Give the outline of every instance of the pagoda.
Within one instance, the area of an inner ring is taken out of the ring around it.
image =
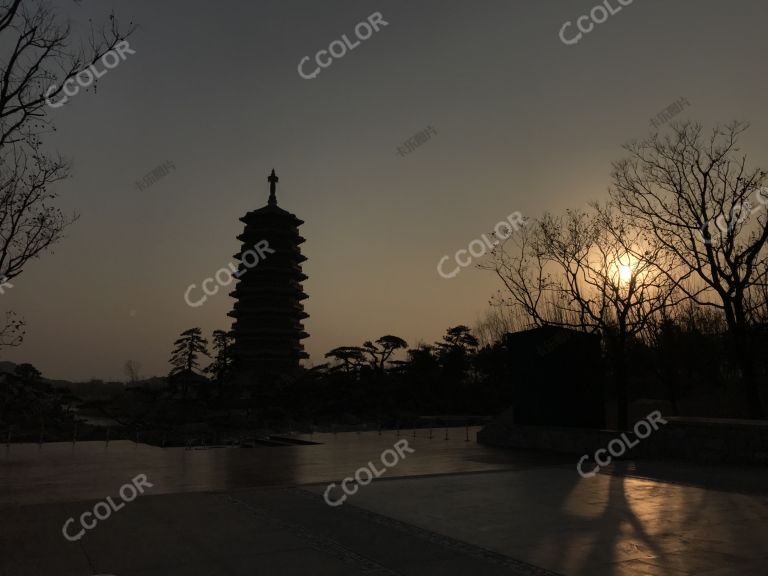
[[[239,282],[230,294],[236,301],[233,309],[228,315],[234,319],[231,333],[233,337],[233,359],[238,373],[267,378],[292,375],[299,371],[301,359],[308,357],[300,341],[309,335],[304,331],[302,322],[307,316],[302,303],[307,297],[302,288],[302,281],[308,277],[302,273],[301,263],[307,259],[300,253],[300,246],[305,240],[297,230],[304,222],[277,205],[276,187],[279,180],[273,169],[269,177],[270,191],[267,205],[248,213],[239,220],[245,224],[244,232],[236,238],[242,242],[239,252],[233,256],[239,261],[237,275]],[[254,250],[261,256],[256,264],[252,263]]]

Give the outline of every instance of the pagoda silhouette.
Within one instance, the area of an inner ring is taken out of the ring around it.
[[[228,315],[234,319],[231,334],[234,340],[232,350],[235,371],[239,374],[265,379],[296,374],[300,369],[300,360],[308,357],[301,341],[309,335],[304,331],[302,321],[308,317],[302,302],[309,296],[303,292],[302,283],[307,277],[302,271],[301,263],[307,259],[301,254],[300,245],[305,241],[297,229],[305,222],[277,205],[276,190],[278,179],[273,169],[267,180],[271,184],[267,206],[249,212],[239,220],[245,224],[244,232],[236,238],[242,242],[240,251],[233,256],[239,261],[238,276],[239,282],[230,294],[236,301],[233,309]],[[257,264],[248,266],[258,245],[262,248]],[[269,249],[263,250],[265,240]]]

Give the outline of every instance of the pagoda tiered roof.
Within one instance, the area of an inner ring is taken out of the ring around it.
[[[277,205],[276,186],[278,179],[273,170],[268,180],[270,184],[270,196],[266,206],[249,212],[239,220],[245,224],[244,231],[236,237],[242,244],[234,258],[240,262],[238,283],[230,294],[237,301],[229,314],[234,320],[231,332],[235,340],[233,349],[238,367],[242,370],[259,374],[290,373],[299,369],[300,360],[308,357],[300,340],[308,337],[301,321],[308,317],[301,302],[307,298],[301,283],[308,277],[302,272],[301,263],[307,259],[300,253],[300,245],[306,241],[297,230],[304,222]],[[262,246],[257,264],[249,266],[248,252],[258,246]]]

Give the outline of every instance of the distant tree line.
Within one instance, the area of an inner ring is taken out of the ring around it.
[[[298,377],[260,384],[256,381],[243,382],[233,368],[231,335],[219,330],[213,333],[213,355],[208,351],[208,343],[199,328],[186,329],[175,342],[171,357],[167,393],[181,402],[205,402],[208,406],[232,411],[246,407],[250,415],[275,419],[290,418],[299,421],[337,421],[342,420],[393,421],[401,417],[428,414],[487,414],[498,406],[497,398],[504,395],[504,379],[497,371],[503,362],[501,346],[479,347],[477,339],[466,325],[449,328],[441,341],[409,349],[406,341],[394,335],[386,335],[358,346],[335,347],[325,355],[327,362],[306,370]],[[201,360],[207,356],[212,361],[203,369]],[[403,358],[396,358],[398,351]]]
[[[42,378],[41,373],[30,364],[18,364],[12,372],[0,375],[0,433],[12,428],[21,430],[38,429],[46,425],[50,428],[64,427],[69,428],[74,421],[73,410],[76,399],[68,389],[55,386]]]

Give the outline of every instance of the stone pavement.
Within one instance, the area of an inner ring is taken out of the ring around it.
[[[349,503],[410,526],[440,533],[459,541],[568,576],[726,576],[768,575],[768,496],[719,491],[700,487],[606,474],[584,479],[568,468],[541,468],[533,470],[446,476],[423,479],[398,479],[375,482],[348,499]],[[314,487],[310,490],[319,494],[325,487]]]
[[[156,484],[152,494],[227,490],[260,486],[291,486],[329,481],[344,477],[401,439],[407,439],[417,450],[416,457],[407,458],[386,475],[411,476],[524,468],[562,461],[562,457],[528,452],[499,450],[468,441],[465,428],[457,429],[430,431],[426,429],[418,430],[415,438],[410,430],[398,434],[393,431],[375,432],[303,435],[299,437],[319,444],[275,447],[203,449],[163,448],[125,441],[62,443],[0,446],[0,505],[97,499],[107,495],[138,473],[145,473]],[[477,428],[469,428],[470,437],[474,438]]]
[[[67,542],[60,532],[64,519],[91,508],[93,503],[48,504],[3,510],[1,539],[4,547],[0,563],[2,576],[89,576],[95,574],[113,574],[117,576],[195,576],[312,575],[323,576],[448,574],[455,575],[475,574],[479,576],[551,574],[515,560],[421,530],[415,532],[406,526],[353,507],[331,508],[311,493],[290,489],[257,489],[224,494],[205,493],[152,496],[139,499],[100,524],[77,542]]]
[[[768,573],[768,476],[766,469],[712,469],[672,463],[621,463],[607,473],[583,480],[575,471],[575,457],[488,450],[459,438],[437,442],[423,438],[409,440],[417,451],[336,508],[326,505],[321,496],[328,482],[348,477],[394,442],[396,438],[351,434],[323,437],[324,446],[226,451],[166,451],[137,447],[135,461],[124,447],[113,452],[119,459],[92,451],[68,459],[45,454],[35,456],[11,446],[0,464],[0,576],[114,576],[394,575],[643,576],[649,575],[762,576]],[[150,481],[158,477],[157,486],[99,523],[76,542],[67,541],[60,532],[67,517],[78,518],[141,470],[142,461]],[[256,472],[260,465],[272,475]]]

